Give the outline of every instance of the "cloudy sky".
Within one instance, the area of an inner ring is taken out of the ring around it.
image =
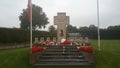
[[[97,8],[96,3],[97,3],[96,1],[98,0],[32,0],[32,3],[42,7],[44,12],[46,13],[46,14],[49,19],[50,24],[46,26],[53,25],[53,16],[56,16],[57,14],[57,12],[66,12],[66,15],[69,16],[70,16],[70,24],[74,26],[80,27],[81,26],[90,26],[88,25],[93,24],[97,26]],[[0,4],[0,27],[6,27],[10,28],[15,27],[19,28],[20,26],[19,27],[20,22],[19,20],[19,16],[23,9],[27,8],[27,6],[28,0],[0,0],[1,1]],[[105,28],[112,25],[120,25],[120,0],[99,0],[100,10],[100,28]]]

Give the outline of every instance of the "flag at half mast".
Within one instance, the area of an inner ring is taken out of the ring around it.
[[[30,48],[32,48],[32,5],[31,0],[28,0],[28,21],[30,24]]]
[[[32,14],[31,9],[31,0],[28,0],[28,20],[30,24],[31,20],[31,12]]]

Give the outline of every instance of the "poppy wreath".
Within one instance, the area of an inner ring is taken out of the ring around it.
[[[91,46],[83,46],[79,48],[78,47],[78,51],[82,51],[90,53],[93,53],[93,47]]]
[[[50,46],[52,45],[52,41],[46,41],[45,43]]]
[[[86,46],[84,51],[89,53],[93,53],[93,47],[91,46]]]
[[[32,53],[40,52],[45,50],[46,49],[42,46],[33,46],[32,49]]]
[[[84,51],[84,47],[86,46],[82,46],[78,48],[78,51]]]
[[[72,42],[72,45],[76,45],[75,42]]]
[[[70,42],[66,40],[62,43],[65,44],[70,44]]]
[[[69,41],[65,40],[62,44],[61,42],[61,46],[64,46],[71,43]]]

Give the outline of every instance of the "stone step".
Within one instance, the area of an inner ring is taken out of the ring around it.
[[[75,46],[65,46],[65,48],[78,48]]]
[[[66,58],[73,59],[83,59],[85,57],[81,56],[70,56],[72,55],[65,56],[61,55],[57,55],[55,56],[43,56],[39,58],[42,59],[57,59],[61,58],[62,59],[68,59]]]
[[[63,48],[60,46],[48,46],[45,48]]]
[[[45,46],[48,48],[62,48],[62,46]],[[66,45],[63,47],[68,48],[76,48],[77,46]]]
[[[77,62],[42,62],[34,64],[35,66],[44,65],[91,65],[87,62],[81,62],[83,63]]]
[[[46,46],[46,48],[64,48],[61,46]],[[63,46],[66,48],[77,48],[77,46]]]
[[[62,50],[64,48],[60,47],[46,47],[46,50]],[[65,47],[66,50],[77,50],[77,47]]]
[[[46,51],[50,51],[59,52],[64,50],[62,49],[46,49]],[[72,51],[77,52],[79,51],[76,49],[65,49],[65,51],[66,51],[74,52]]]
[[[47,65],[91,65],[87,62],[40,62],[33,65],[38,66],[44,65],[42,66]]]
[[[81,53],[77,52],[44,52],[43,55],[81,55]]]
[[[76,49],[65,49],[65,51],[74,51],[78,52],[78,50]]]
[[[46,51],[63,51],[62,47],[61,49],[46,49]]]
[[[91,65],[87,62],[89,61],[86,61],[84,57],[82,55],[80,51],[79,53],[76,46],[67,45],[65,46],[65,50],[63,53],[63,48],[60,46],[46,46],[46,50],[42,55],[40,58],[34,65],[38,66],[41,65]]]
[[[63,48],[50,48],[46,48],[46,50],[63,50]],[[77,48],[64,48],[66,50],[77,50]]]
[[[88,62],[86,60],[82,59],[41,59],[37,62]]]

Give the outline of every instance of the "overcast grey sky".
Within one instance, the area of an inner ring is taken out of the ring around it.
[[[93,24],[97,26],[97,10],[96,1],[98,0],[32,0],[32,3],[42,7],[44,12],[45,12],[47,16],[49,19],[50,24],[47,26],[52,25],[53,25],[53,16],[56,16],[57,14],[57,12],[66,12],[67,16],[70,16],[70,24],[74,26],[80,27],[81,26],[90,26],[88,25]],[[17,28],[21,27],[18,25],[20,24],[19,17],[18,17],[24,8],[25,9],[27,6],[28,0],[0,0],[0,27],[6,27],[10,28],[13,27],[19,27]],[[120,25],[120,0],[99,0],[100,10],[100,27],[103,28],[107,27],[111,25]]]

